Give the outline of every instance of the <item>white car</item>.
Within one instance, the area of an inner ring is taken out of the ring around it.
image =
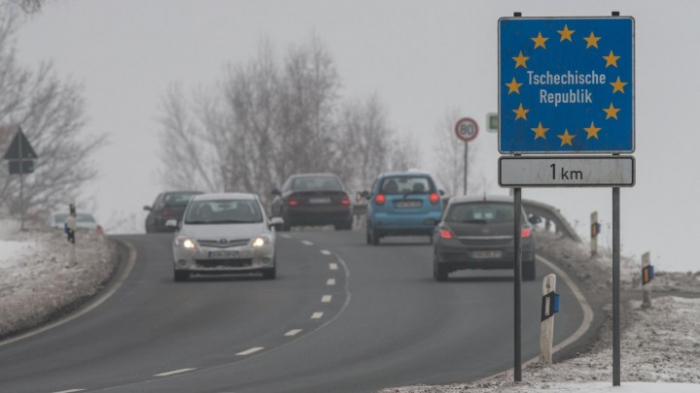
[[[174,281],[185,281],[193,274],[216,274],[261,272],[264,279],[274,279],[276,275],[275,242],[275,229],[284,224],[281,218],[268,218],[264,211],[257,195],[240,193],[195,195],[189,202],[179,226],[175,220],[166,221],[166,226],[177,227],[173,243],[174,267]]]
[[[100,233],[104,233],[103,229],[97,222],[91,213],[76,213],[76,227],[79,229],[85,229],[94,230]],[[68,213],[60,212],[53,212],[47,217],[46,224],[51,227],[64,230],[67,219],[69,215]]]

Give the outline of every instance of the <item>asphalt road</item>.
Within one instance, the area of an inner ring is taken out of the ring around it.
[[[513,284],[511,271],[454,273],[446,283],[437,283],[432,279],[431,251],[426,238],[386,238],[379,247],[367,246],[362,232],[291,232],[278,239],[278,280],[267,281],[255,276],[201,276],[180,284],[172,281],[170,235],[139,235],[118,237],[132,244],[137,252],[136,263],[127,280],[107,301],[87,314],[58,327],[26,339],[0,347],[0,392],[34,393],[73,392],[371,392],[382,388],[414,384],[441,384],[471,381],[508,369],[513,365]],[[538,281],[523,283],[523,361],[538,354],[541,278],[550,272],[538,262]],[[558,281],[563,306],[555,324],[555,343],[566,338],[578,328],[584,316],[566,284]]]

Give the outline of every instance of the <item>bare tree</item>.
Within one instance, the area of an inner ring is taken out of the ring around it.
[[[35,162],[35,172],[25,181],[25,207],[30,212],[37,213],[53,209],[59,203],[74,202],[80,191],[80,187],[97,175],[95,168],[90,162],[90,154],[105,143],[104,135],[89,136],[81,132],[85,125],[84,104],[82,96],[82,87],[68,80],[61,80],[54,71],[51,63],[44,63],[35,71],[19,65],[15,57],[14,36],[17,25],[17,12],[0,13],[0,123],[5,125],[5,132],[0,133],[0,148],[6,149],[19,124],[27,136],[39,157]],[[8,207],[11,214],[19,213],[18,189],[19,183],[17,177],[0,170],[0,180],[4,185],[0,191],[0,203]]]

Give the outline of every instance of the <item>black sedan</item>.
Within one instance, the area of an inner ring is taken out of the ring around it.
[[[351,200],[341,181],[335,174],[298,174],[288,178],[281,190],[276,189],[272,191],[274,198],[271,208],[271,216],[283,218],[284,222],[283,230],[288,230],[294,226],[317,225],[334,225],[336,230],[351,230],[353,221]]]
[[[151,206],[147,205],[143,209],[149,212],[145,222],[146,233],[163,232],[173,232],[175,228],[166,226],[165,223],[169,220],[175,219],[179,223],[190,199],[195,195],[202,194],[202,192],[196,191],[173,191],[169,192],[164,192],[158,195]]]
[[[494,196],[483,197],[456,197],[451,200],[440,223],[436,228],[435,235],[433,267],[434,277],[437,281],[445,281],[451,272],[466,269],[514,269],[514,213],[512,197]],[[527,215],[522,211],[522,225],[521,229],[522,247],[522,278],[526,281],[534,281],[536,276],[535,265],[536,244],[533,234],[533,225],[542,221],[539,217],[532,217],[528,220]]]

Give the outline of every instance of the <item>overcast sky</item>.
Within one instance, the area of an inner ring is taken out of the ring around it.
[[[187,89],[213,86],[227,64],[243,63],[254,57],[262,38],[270,41],[279,54],[315,34],[323,40],[334,58],[343,82],[343,96],[361,98],[376,92],[388,108],[391,125],[403,135],[414,137],[423,149],[424,167],[433,171],[433,152],[436,126],[451,107],[479,121],[482,131],[469,150],[479,160],[471,170],[490,181],[490,193],[508,194],[497,186],[497,135],[484,132],[487,112],[497,112],[497,18],[521,11],[524,16],[607,16],[615,9],[636,19],[636,132],[637,186],[622,190],[622,231],[623,253],[635,256],[650,250],[658,270],[698,270],[693,245],[700,209],[696,201],[700,191],[696,169],[700,164],[697,152],[697,115],[700,102],[700,51],[695,49],[700,38],[697,16],[700,12],[700,1],[643,2],[639,1],[439,1],[336,1],[326,0],[238,1],[114,0],[110,1],[50,0],[41,13],[28,19],[18,34],[18,54],[22,63],[33,66],[44,60],[53,60],[59,72],[84,84],[87,114],[90,120],[85,132],[108,133],[110,143],[95,157],[102,175],[86,193],[95,200],[97,217],[108,227],[116,218],[132,216],[142,228],[143,208],[161,191],[158,131],[159,102],[170,82],[179,82]],[[524,189],[523,196],[557,205],[586,234],[590,212],[597,209],[603,225],[603,246],[610,242],[611,189]]]

